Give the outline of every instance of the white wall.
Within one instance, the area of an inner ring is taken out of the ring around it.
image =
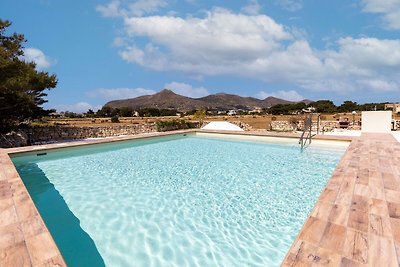
[[[362,132],[381,133],[390,133],[391,129],[392,111],[363,111],[362,114],[362,125],[361,130]]]

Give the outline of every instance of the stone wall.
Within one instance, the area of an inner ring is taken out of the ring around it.
[[[32,144],[36,144],[53,142],[65,140],[72,140],[92,138],[98,138],[125,135],[131,135],[154,132],[158,131],[156,123],[150,123],[141,125],[137,124],[133,125],[109,126],[87,126],[83,127],[61,126],[34,127],[23,129],[3,135],[0,135],[0,147],[6,148],[9,147],[13,147],[24,146]]]
[[[304,128],[304,121],[300,120],[302,121],[295,122],[285,121],[271,121],[270,126],[270,130],[275,131],[287,132],[292,131],[302,131]],[[336,128],[339,128],[339,122],[337,121],[320,121],[319,130],[327,132],[332,131]],[[313,121],[312,126],[312,131],[317,131],[318,127],[318,123]]]
[[[146,133],[157,132],[157,126],[154,122],[150,124],[136,125],[106,126],[96,126],[74,127],[59,126],[39,127],[34,127],[28,130],[28,135],[35,142],[46,142],[50,141],[71,140],[77,139],[96,138],[100,138],[124,135],[132,135]]]
[[[23,130],[19,130],[17,131],[13,131],[9,133],[5,134],[0,134],[0,148],[8,148],[15,147],[26,146],[28,143],[28,137],[25,131]]]
[[[229,122],[236,125],[243,129],[244,131],[248,131],[252,130],[252,128],[249,124],[238,121],[231,121],[233,122]]]
[[[304,121],[298,121],[297,123],[286,121],[271,121],[269,130],[274,131],[286,132],[297,131],[302,131],[304,128]],[[340,128],[339,121],[320,121],[320,126],[319,130],[322,132],[329,132],[334,130],[332,129],[338,129]],[[352,130],[361,130],[361,126],[359,125],[352,125],[352,123],[350,123],[347,129]],[[395,130],[399,131],[400,129],[400,120],[395,121],[394,129],[391,130]],[[317,126],[318,128],[317,122],[313,122],[312,127],[312,131],[317,131]]]
[[[400,131],[400,120],[396,120],[394,126],[393,124],[394,128],[392,130]]]

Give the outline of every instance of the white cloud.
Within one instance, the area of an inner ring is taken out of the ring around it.
[[[400,29],[400,0],[362,0],[363,7],[363,11],[367,13],[373,13],[382,15],[383,22],[388,29],[396,30]]]
[[[234,72],[244,64],[248,66],[257,62],[260,55],[266,55],[281,47],[280,41],[288,40],[292,38],[291,34],[269,17],[264,15],[251,16],[240,14],[235,14],[227,10],[218,8],[208,12],[205,18],[190,17],[185,19],[178,17],[158,16],[125,18],[126,32],[132,38],[146,37],[151,40],[143,47],[133,46],[126,47],[120,54],[123,59],[152,69],[161,70],[172,69],[184,71],[190,74],[199,75],[207,75],[228,74]]]
[[[164,7],[167,6],[167,1],[163,0],[139,0],[129,5],[129,7],[130,13],[135,16],[142,16],[142,15],[155,12]]]
[[[123,39],[125,38],[119,37],[115,37],[117,38],[114,38],[113,42],[113,46],[118,47],[124,47],[122,46],[127,45],[127,42]]]
[[[245,6],[241,9],[243,13],[251,15],[255,15],[259,14],[261,10],[261,6],[258,2],[257,0],[250,0],[246,6]]]
[[[103,5],[97,5],[96,9],[102,16],[107,17],[130,16],[142,16],[146,14],[150,14],[156,12],[162,8],[167,6],[168,4],[166,0],[145,0],[129,1],[113,0],[107,4]]]
[[[156,91],[150,89],[138,88],[133,89],[129,88],[115,88],[111,89],[100,88],[87,92],[87,96],[91,97],[92,98],[101,98],[107,101],[122,99],[134,98],[139,96],[146,95],[150,95],[156,93]]]
[[[25,48],[24,50],[24,54],[23,58],[25,61],[32,62],[32,61],[36,63],[36,66],[40,69],[44,69],[49,67],[53,64],[52,60],[43,53],[40,49],[34,48]]]
[[[377,79],[369,79],[365,80],[361,80],[357,82],[360,84],[360,85],[373,91],[380,92],[400,91],[400,84],[392,81],[381,80]]]
[[[190,85],[185,83],[172,82],[170,83],[165,85],[164,87],[173,91],[178,94],[194,98],[198,98],[206,96],[210,94],[206,88],[202,87],[194,88]]]
[[[260,99],[264,99],[270,96],[276,97],[282,99],[290,101],[300,101],[304,99],[304,97],[294,90],[287,90],[289,91],[281,90],[277,90],[279,91],[268,93],[270,92],[261,91],[259,92],[254,96]]]
[[[121,15],[122,15],[120,8],[120,4],[121,4],[119,0],[112,0],[112,1],[105,5],[99,5],[96,7],[96,11],[98,11],[102,16],[107,17],[117,17]]]
[[[301,0],[275,0],[275,2],[274,3],[287,10],[292,12],[297,11],[303,8],[303,5]]]
[[[214,8],[201,17],[189,16],[185,17],[169,16],[170,15],[136,17],[124,16],[124,37],[125,43],[121,43],[120,56],[126,61],[159,71],[181,71],[189,77],[201,77],[223,75],[245,77],[275,83],[293,84],[298,87],[313,91],[330,91],[338,93],[361,90],[399,90],[400,79],[398,72],[400,65],[400,39],[389,40],[365,37],[359,38],[347,37],[338,39],[328,49],[322,50],[314,49],[307,40],[307,35],[294,28],[290,28],[280,24],[266,15],[250,15],[219,8]],[[391,81],[386,84],[370,81]]]
[[[87,112],[90,108],[91,109],[94,111],[101,109],[101,106],[99,105],[93,105],[86,102],[77,102],[79,103],[71,104],[64,104],[55,106],[55,110],[56,108],[57,112],[66,111],[72,112],[79,113]]]
[[[338,43],[340,48],[338,52],[329,53],[327,56],[333,60],[339,61],[347,64],[351,63],[354,67],[366,69],[385,68],[396,68],[400,67],[400,40],[390,40],[371,38],[363,38],[355,39],[350,37],[338,39]]]

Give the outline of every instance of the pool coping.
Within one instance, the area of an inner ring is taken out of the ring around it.
[[[355,138],[340,161],[319,197],[283,261],[282,266],[318,266],[322,265],[333,266],[399,266],[400,261],[400,143],[390,134],[383,134],[363,133],[359,138]]]
[[[10,148],[2,148],[6,153],[11,155],[14,154],[47,150],[59,149],[72,147],[76,147],[88,145],[92,145],[117,142],[156,137],[169,136],[192,133],[207,133],[231,135],[253,136],[264,137],[296,138],[300,138],[300,133],[291,133],[270,132],[248,131],[241,132],[235,131],[206,130],[202,129],[187,129],[185,130],[180,130],[165,132],[158,132],[133,135],[120,136],[95,139],[88,139],[65,142],[61,142],[48,144],[30,146]],[[354,137],[347,136],[315,135],[312,139],[319,140],[333,141],[350,142],[354,139]]]
[[[200,132],[203,133],[210,133],[251,136],[270,137],[299,138],[300,134],[286,133],[257,132],[251,131],[242,132],[193,129],[166,132],[159,132],[99,139],[89,139],[69,142],[3,149],[0,148],[0,166],[4,166],[0,170],[0,266],[67,266],[61,253],[32,200],[12,162],[10,156],[16,154],[83,146],[155,137],[176,135]],[[321,140],[341,141],[348,142],[354,140],[354,137],[332,136],[325,136],[321,135],[313,138]]]

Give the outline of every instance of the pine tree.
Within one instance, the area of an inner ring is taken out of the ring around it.
[[[26,41],[23,35],[15,33],[6,36],[6,31],[12,22],[0,19],[0,133],[4,133],[9,131],[24,122],[28,122],[33,119],[39,118],[43,116],[48,115],[50,111],[43,109],[42,105],[47,102],[45,90],[55,88],[57,84],[57,77],[54,75],[50,75],[46,72],[37,70],[35,62],[27,62],[23,60],[24,51],[22,46]]]

